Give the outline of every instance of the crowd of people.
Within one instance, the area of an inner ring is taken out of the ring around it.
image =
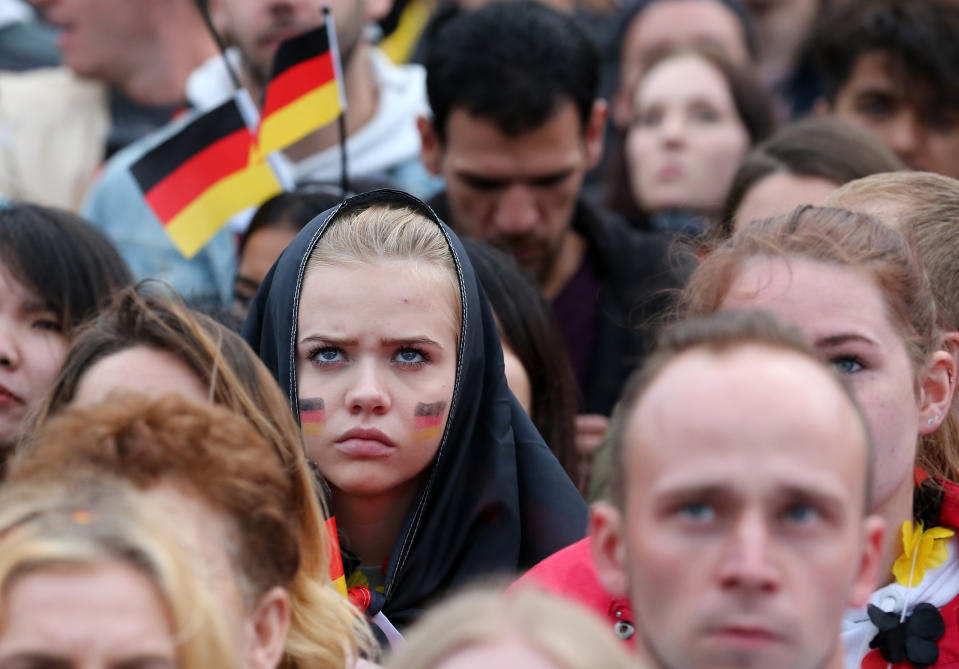
[[[31,0],[0,0],[0,669],[448,669],[727,668],[856,669],[959,666],[959,98],[959,2],[941,0]],[[347,105],[340,118],[270,156],[270,165],[290,178],[287,190],[227,220],[194,256],[181,254],[130,167],[242,87],[261,105],[279,45],[322,25],[327,5],[333,17]]]

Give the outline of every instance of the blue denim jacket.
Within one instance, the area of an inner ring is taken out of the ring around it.
[[[168,283],[194,307],[224,307],[230,303],[236,263],[236,241],[234,233],[224,228],[192,259],[185,259],[173,244],[160,222],[149,207],[129,168],[141,156],[176,130],[180,124],[174,123],[127,147],[108,162],[89,194],[82,211],[83,215],[111,239],[137,279],[156,278]]]

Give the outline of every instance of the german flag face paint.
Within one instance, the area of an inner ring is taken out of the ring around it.
[[[324,400],[321,398],[308,398],[299,401],[299,406],[302,434],[309,436],[318,436],[323,433],[325,422],[325,411]]]
[[[444,411],[446,404],[445,400],[432,403],[418,403],[415,408],[415,438],[418,440],[426,440],[439,438],[442,432],[444,421]]]

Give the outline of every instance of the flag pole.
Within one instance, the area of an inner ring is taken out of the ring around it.
[[[323,5],[322,10],[332,55],[337,92],[340,109],[340,113],[337,120],[339,137],[340,155],[340,164],[341,176],[340,181],[342,197],[346,197],[350,190],[348,170],[347,136],[345,114],[347,107],[347,100],[344,89],[345,82],[335,28],[334,18],[328,5]]]
[[[255,142],[258,134],[260,119],[259,111],[249,92],[242,84],[239,77],[228,56],[226,44],[214,25],[209,9],[209,0],[195,0],[207,29],[217,46],[223,63],[235,88],[235,99],[241,115]],[[279,161],[278,157],[270,152],[265,158],[273,173],[283,190],[287,192],[295,191],[295,181],[292,174]]]
[[[225,67],[235,88],[239,90],[243,88],[239,78],[228,57],[226,44],[216,29],[209,11],[209,0],[196,0],[196,4],[206,27],[213,39],[218,49]]]

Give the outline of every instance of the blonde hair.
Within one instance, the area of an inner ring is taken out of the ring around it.
[[[115,561],[132,567],[148,579],[162,601],[172,629],[178,667],[182,669],[202,669],[239,666],[235,640],[229,638],[226,625],[205,582],[192,567],[181,546],[173,537],[169,520],[151,510],[141,498],[121,482],[103,476],[45,485],[7,486],[0,496],[0,601],[7,601],[10,590],[23,575],[47,569],[93,570]],[[7,612],[4,608],[0,617],[0,630],[7,625]]]
[[[959,180],[934,173],[904,171],[878,174],[853,181],[834,191],[827,200],[828,205],[868,213],[884,223],[900,230],[910,240],[921,259],[936,299],[939,325],[945,331],[959,331]]]
[[[390,657],[385,665],[386,669],[432,669],[466,647],[494,643],[498,641],[517,640],[563,669],[590,669],[601,666],[605,669],[636,668],[638,660],[630,657],[620,640],[595,616],[579,606],[533,588],[528,588],[504,594],[493,588],[480,588],[462,593],[428,611],[406,637],[407,642]]]
[[[275,379],[242,338],[206,316],[189,310],[179,298],[161,293],[160,284],[145,283],[119,293],[108,309],[86,325],[75,338],[59,374],[33,421],[32,429],[34,433],[72,402],[83,375],[100,359],[140,345],[168,352],[186,363],[209,389],[211,401],[246,419],[279,457],[292,486],[300,540],[300,568],[287,586],[291,599],[291,622],[282,666],[294,669],[343,665],[347,652],[370,651],[376,646],[360,613],[336,591],[329,579],[330,549],[322,499],[306,458],[301,432]],[[35,448],[28,437],[20,449],[24,455]]]
[[[351,209],[332,221],[310,255],[306,268],[306,276],[319,268],[363,263],[372,264],[385,261],[402,260],[415,262],[417,271],[420,267],[439,270],[449,291],[454,309],[457,331],[462,326],[461,303],[458,271],[448,241],[441,228],[437,223],[408,207],[391,207],[380,203],[363,208]]]

